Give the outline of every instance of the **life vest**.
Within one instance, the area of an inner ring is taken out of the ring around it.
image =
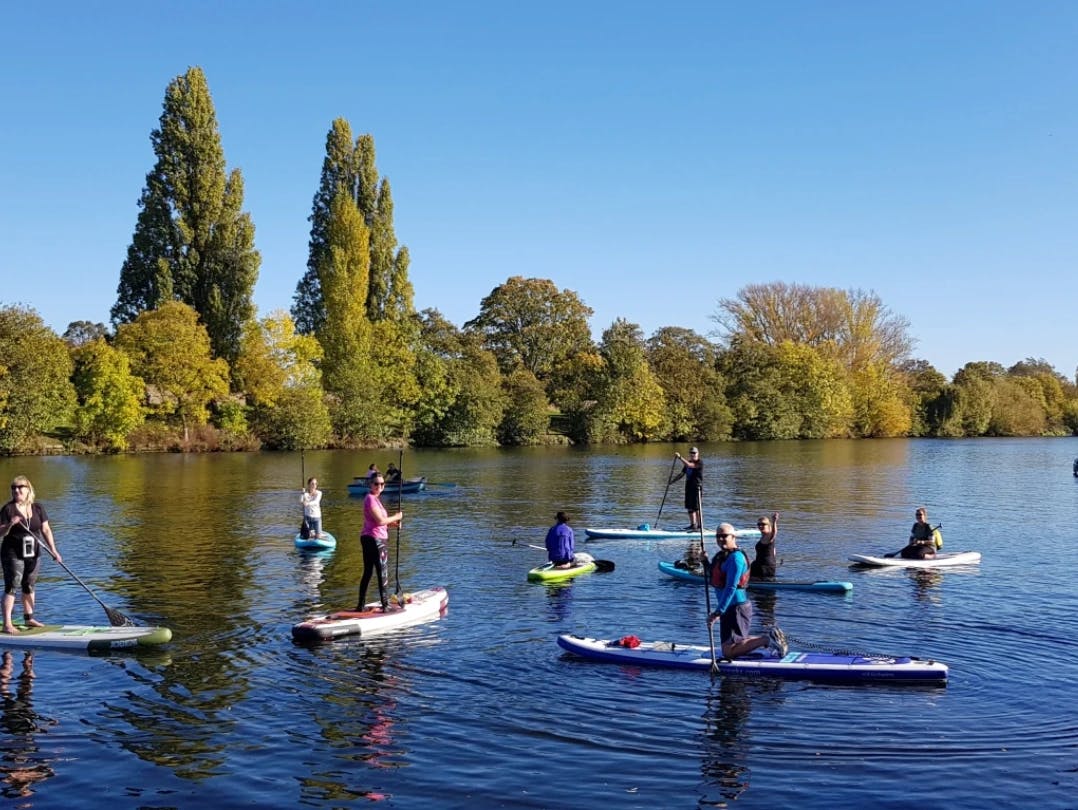
[[[711,583],[714,587],[722,589],[726,587],[726,574],[723,568],[725,558],[721,561],[713,562],[711,568]],[[739,548],[731,553],[741,553],[745,560],[745,571],[741,576],[736,587],[742,589],[746,588],[749,582],[751,573],[748,558],[744,551]]]

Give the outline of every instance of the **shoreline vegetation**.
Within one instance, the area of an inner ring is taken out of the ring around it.
[[[1078,386],[1042,359],[1026,358],[1007,368],[994,361],[970,361],[950,379],[916,356],[908,319],[890,311],[875,293],[781,282],[750,284],[715,305],[715,339],[673,324],[646,337],[637,324],[619,317],[594,341],[589,320],[594,311],[571,290],[559,289],[552,280],[511,276],[482,299],[475,318],[458,327],[434,309],[415,311],[408,250],[395,236],[391,182],[377,170],[373,135],[354,135],[346,119],[332,121],[313,198],[307,268],[297,280],[292,306],[260,317],[251,299],[261,260],[255,245],[255,224],[243,208],[243,174],[228,168],[207,80],[201,69],[194,66],[167,85],[158,126],[149,133],[156,160],[146,175],[130,244],[122,261],[110,325],[77,320],[58,336],[29,305],[0,303],[0,454],[245,451],[338,448],[503,446],[896,437],[1065,436],[1078,434]]]

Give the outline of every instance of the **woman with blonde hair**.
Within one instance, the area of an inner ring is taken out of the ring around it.
[[[0,509],[0,561],[3,569],[4,591],[2,600],[3,622],[2,633],[18,634],[12,618],[16,592],[21,591],[25,626],[29,628],[44,626],[34,617],[35,599],[34,587],[39,573],[42,540],[47,543],[52,555],[59,562],[63,561],[57,549],[47,514],[42,505],[35,502],[35,492],[29,479],[24,476],[16,476],[11,483],[11,500]]]

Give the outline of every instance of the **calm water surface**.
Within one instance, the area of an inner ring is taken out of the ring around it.
[[[399,541],[399,578],[405,591],[442,583],[450,591],[450,610],[443,620],[381,639],[341,641],[313,648],[292,644],[289,627],[311,613],[354,604],[360,571],[361,499],[348,497],[345,484],[371,462],[397,461],[391,453],[328,453],[0,460],[0,475],[28,474],[49,512],[66,562],[111,608],[174,629],[174,642],[161,653],[93,657],[48,651],[4,653],[0,671],[0,793],[9,807],[306,807],[563,807],[948,807],[1078,807],[1078,644],[1074,546],[1078,536],[1078,481],[1070,473],[1078,443],[1067,440],[892,441],[705,445],[705,521],[751,525],[758,514],[780,511],[780,575],[791,578],[852,580],[850,596],[786,592],[755,599],[757,621],[776,619],[797,643],[936,658],[952,666],[947,688],[824,686],[801,682],[713,680],[704,673],[630,669],[569,659],[554,643],[558,632],[706,644],[704,590],[662,577],[655,563],[681,556],[681,542],[583,541],[583,527],[656,525],[674,447],[417,452],[404,455],[405,471],[444,485],[405,499],[406,522]],[[937,572],[861,571],[847,567],[847,554],[889,552],[902,546],[918,504],[942,525],[947,550],[980,549],[982,565]],[[618,567],[559,587],[527,583],[524,574],[545,556],[534,549],[559,508],[571,512],[581,546]],[[51,561],[40,584],[38,613],[47,621],[107,625],[103,609]],[[341,543],[325,556],[301,556],[293,547],[302,474],[317,474],[325,490],[324,523]],[[679,483],[665,500],[662,525],[685,525]]]

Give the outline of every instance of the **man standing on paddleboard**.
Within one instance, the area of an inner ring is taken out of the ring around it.
[[[697,447],[692,447],[688,459],[683,458],[679,453],[675,453],[675,458],[683,463],[683,470],[670,482],[672,483],[685,476],[685,507],[690,519],[690,524],[684,531],[700,531],[702,527],[700,518],[703,471],[703,462]]]

